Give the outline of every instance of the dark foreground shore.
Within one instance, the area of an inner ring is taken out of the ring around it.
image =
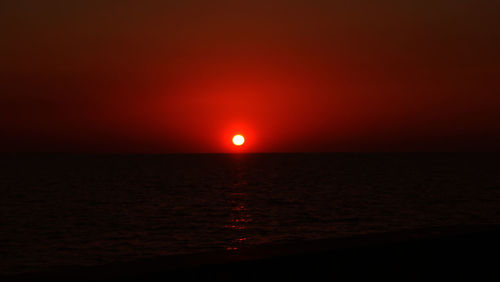
[[[173,281],[185,280],[208,281],[244,281],[301,279],[306,280],[333,280],[341,278],[364,279],[380,278],[393,280],[432,279],[471,278],[477,280],[500,278],[499,248],[500,226],[475,226],[473,227],[451,227],[362,235],[352,237],[290,243],[278,245],[263,245],[232,251],[171,256],[126,263],[112,263],[107,265],[91,267],[74,267],[54,269],[44,272],[0,277],[1,281]]]

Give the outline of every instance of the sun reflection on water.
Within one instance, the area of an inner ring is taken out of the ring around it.
[[[229,194],[229,199],[231,203],[230,217],[228,223],[225,227],[230,233],[230,239],[227,243],[226,250],[234,251],[239,249],[250,240],[247,231],[248,223],[252,221],[250,211],[247,206],[247,201],[248,193],[245,191],[248,189],[248,185],[241,167],[238,167],[235,180],[231,186],[231,191]]]

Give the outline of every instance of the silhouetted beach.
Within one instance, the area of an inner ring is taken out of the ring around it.
[[[446,279],[467,277],[480,280],[498,278],[499,276],[496,258],[500,249],[497,243],[500,233],[500,226],[473,226],[461,227],[448,227],[430,228],[398,232],[363,235],[341,238],[296,242],[284,244],[254,246],[235,251],[210,252],[188,255],[167,256],[131,262],[115,263],[92,267],[74,267],[56,268],[43,272],[1,277],[3,281],[159,281],[156,279],[176,281],[184,280],[203,281],[245,281],[295,279],[310,279],[369,278],[402,280],[413,279]]]

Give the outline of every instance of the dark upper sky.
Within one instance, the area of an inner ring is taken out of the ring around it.
[[[248,140],[243,151],[254,152],[305,151],[381,151],[500,150],[500,2],[495,0],[355,1],[201,1],[95,1],[83,0],[63,1],[0,1],[0,151],[191,152],[231,152],[231,135],[242,132]]]

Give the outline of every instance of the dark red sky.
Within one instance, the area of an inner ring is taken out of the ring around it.
[[[0,151],[141,152],[232,152],[231,135],[242,132],[248,140],[241,150],[250,152],[313,151],[478,151],[500,150],[500,3],[492,0],[374,1],[135,1],[18,1],[0,2]]]

